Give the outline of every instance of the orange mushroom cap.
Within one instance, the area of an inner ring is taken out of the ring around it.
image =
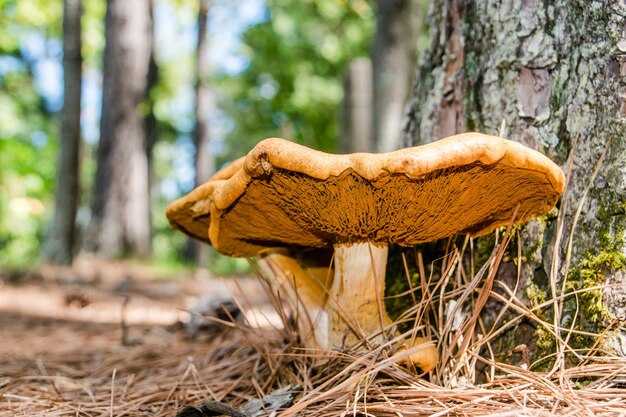
[[[439,239],[460,233],[476,236],[490,232],[510,221],[513,211],[519,206],[516,219],[517,224],[545,214],[555,205],[564,188],[564,175],[559,167],[542,154],[515,142],[478,133],[466,133],[421,146],[380,154],[359,153],[346,155],[327,154],[281,139],[273,138],[262,141],[244,157],[218,172],[213,178],[167,208],[167,216],[173,226],[214,246],[219,252],[233,256],[252,256],[269,247],[327,247],[335,244],[367,241],[382,244],[395,243],[406,246]]]

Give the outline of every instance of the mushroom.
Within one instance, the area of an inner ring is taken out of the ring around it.
[[[286,303],[296,316],[300,336],[305,346],[317,348],[328,347],[327,327],[328,317],[325,307],[329,285],[332,279],[332,265],[328,250],[294,250],[284,247],[269,247],[254,255],[264,274],[272,279],[284,296],[281,302]],[[234,161],[214,174],[206,183],[198,187],[184,197],[171,204],[167,209],[167,217],[174,227],[191,236],[209,244],[208,231],[210,224],[210,203],[216,184],[228,179],[243,167],[245,156]]]
[[[312,329],[315,334],[312,339],[322,348],[335,348],[367,338],[374,341],[383,341],[384,331],[392,324],[383,304],[387,248],[390,243],[409,246],[464,233],[476,236],[488,233],[510,222],[512,213],[517,209],[516,223],[545,214],[555,205],[564,188],[564,176],[560,168],[542,154],[515,142],[478,133],[466,133],[421,146],[380,154],[330,155],[278,138],[264,139],[244,157],[219,173],[208,182],[168,207],[167,215],[172,225],[209,243],[220,253],[237,257],[257,256],[270,248],[334,248],[334,276],[325,300],[313,295],[319,304],[315,308],[328,316]],[[419,365],[424,371],[432,369],[438,360],[431,350],[424,352],[425,362]],[[312,288],[316,283],[312,279],[305,286]]]

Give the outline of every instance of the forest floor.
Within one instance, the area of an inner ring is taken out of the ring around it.
[[[189,273],[172,278],[164,277],[152,268],[123,263],[113,263],[84,259],[71,269],[46,267],[20,272],[0,272],[0,416],[158,416],[193,416],[216,415],[213,406],[232,416],[275,416],[288,417],[375,416],[482,416],[486,415],[581,416],[626,416],[626,360],[609,356],[586,357],[582,363],[550,373],[531,371],[522,366],[498,363],[481,355],[486,345],[476,344],[460,357],[445,354],[434,374],[417,376],[399,364],[392,345],[368,348],[357,346],[344,351],[306,351],[299,347],[297,332],[291,330],[290,321],[275,311],[264,285],[256,278],[217,279]],[[199,316],[189,312],[199,300],[221,300],[234,299],[241,312],[240,319],[217,321],[190,340],[184,323]],[[473,384],[480,363],[492,370],[488,382]],[[441,339],[460,344],[459,331],[438,331]],[[184,408],[209,400],[204,411]]]
[[[171,382],[165,375],[179,376],[181,363],[205,354],[213,338],[226,329],[213,326],[204,335],[201,331],[193,341],[188,338],[185,324],[192,315],[189,311],[200,299],[224,301],[235,298],[246,301],[245,315],[248,320],[262,327],[278,323],[274,310],[267,302],[264,291],[258,279],[247,277],[219,279],[209,277],[206,272],[187,273],[174,277],[163,277],[153,268],[122,262],[107,262],[83,259],[70,268],[45,266],[27,271],[0,271],[0,416],[25,415],[79,415],[82,408],[85,415],[99,415],[98,391],[105,385],[110,397],[110,383],[114,371],[122,378],[141,373],[141,362],[146,366],[144,377],[158,385],[163,382],[166,387]],[[149,406],[143,409],[138,406],[127,409],[128,415],[145,414],[154,415],[155,410]],[[160,407],[164,416],[173,414],[172,407]],[[130,387],[126,378],[126,391]],[[174,400],[174,411],[178,404]]]

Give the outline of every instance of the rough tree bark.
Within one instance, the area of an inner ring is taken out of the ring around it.
[[[75,237],[75,221],[80,192],[80,166],[79,159],[81,135],[80,128],[82,67],[81,44],[81,28],[82,0],[64,0],[63,37],[64,100],[61,115],[61,141],[57,166],[57,180],[56,184],[54,218],[46,242],[44,250],[44,257],[46,261],[58,264],[70,264],[73,258]]]
[[[211,152],[210,145],[209,116],[213,108],[213,98],[211,89],[207,82],[210,67],[210,63],[208,59],[207,22],[210,5],[210,0],[199,0],[199,7],[197,25],[196,72],[195,89],[195,118],[196,122],[193,136],[195,151],[194,163],[195,167],[195,187],[205,183],[214,172],[214,157]],[[189,239],[186,252],[191,260],[195,261],[196,265],[207,266],[209,253],[205,244],[193,239]]]
[[[404,108],[410,93],[413,76],[415,71],[417,35],[420,20],[418,10],[420,1],[412,0],[377,0],[376,29],[373,52],[374,100],[373,112],[375,144],[378,151],[387,152],[395,150],[401,147],[401,127]]]
[[[585,330],[608,325],[613,320],[613,330],[626,319],[626,276],[624,260],[626,249],[626,5],[623,1],[543,0],[437,0],[432,2],[429,14],[432,44],[421,61],[404,126],[403,141],[406,146],[428,142],[463,131],[476,130],[497,135],[505,125],[505,136],[545,153],[565,170],[569,183],[561,202],[558,218],[535,220],[522,231],[526,261],[523,267],[519,296],[531,303],[537,288],[550,300],[554,295],[554,283],[559,292],[565,279],[574,289],[605,282],[617,286],[589,293],[589,297],[581,296],[579,311],[563,311],[562,318],[578,316]],[[619,331],[604,346],[619,353],[626,355],[626,336]],[[584,277],[594,278],[585,283]]]
[[[141,109],[147,90],[148,71],[152,38],[149,0],[108,0],[105,27],[105,45],[103,72],[103,97],[96,174],[92,197],[92,217],[86,234],[85,249],[99,256],[110,258],[125,255],[144,257],[150,255],[150,221],[148,179],[148,162],[146,153],[144,116]]]

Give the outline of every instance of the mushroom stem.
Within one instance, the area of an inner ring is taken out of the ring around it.
[[[328,335],[329,321],[328,313],[325,309],[326,299],[326,290],[323,282],[319,281],[316,276],[306,269],[286,250],[274,249],[265,252],[258,257],[257,261],[264,274],[274,278],[274,282],[278,283],[278,289],[281,300],[286,304],[294,315],[303,345],[309,348],[318,348],[327,349],[329,345]]]
[[[390,328],[392,321],[386,311],[384,304],[385,278],[388,249],[388,245],[367,242],[354,244],[334,244],[334,279],[330,289],[329,300],[330,329],[328,333],[330,348],[349,346],[367,337],[375,336],[371,340],[377,343],[385,342],[384,330]],[[410,347],[406,342],[399,346],[401,350],[412,348],[416,351],[400,362],[410,363],[426,372],[433,370],[438,362],[438,353],[434,344],[426,338],[416,338]]]
[[[334,249],[334,277],[332,285],[328,286],[325,277],[316,270],[303,265],[286,249],[272,249],[264,252],[256,259],[265,276],[272,277],[271,281],[277,284],[276,290],[281,299],[294,315],[304,347],[316,349],[329,349],[352,345],[366,338],[376,344],[385,342],[384,330],[390,327],[392,322],[387,313],[384,305],[385,273],[387,258],[387,245],[378,245],[366,242],[354,244],[335,244]],[[438,362],[438,354],[435,346],[427,339],[417,338],[410,347],[407,341],[398,346],[401,352],[412,347],[415,352],[399,361],[407,364],[411,363],[425,372],[432,370]],[[424,346],[415,350],[420,344]]]
[[[343,345],[351,345],[366,337],[376,334],[381,334],[376,339],[382,341],[384,337],[383,330],[392,324],[384,306],[385,273],[388,249],[386,244],[374,244],[369,242],[359,243],[334,245],[334,278],[330,291],[329,297],[332,308],[330,314],[329,347],[339,347]]]

